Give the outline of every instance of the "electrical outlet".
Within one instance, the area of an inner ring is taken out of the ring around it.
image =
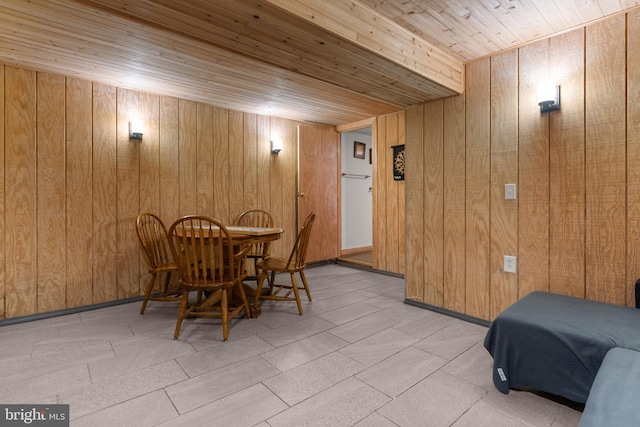
[[[516,257],[514,256],[504,256],[504,272],[515,273],[516,273]]]

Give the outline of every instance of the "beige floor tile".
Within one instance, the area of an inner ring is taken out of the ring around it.
[[[113,357],[88,363],[92,380],[95,383],[137,371],[194,353],[194,348],[187,343],[167,338],[164,333],[142,337],[136,336],[129,339],[116,341],[112,345],[117,354]]]
[[[18,404],[44,401],[55,403],[55,398],[52,402],[50,398],[58,394],[72,391],[80,387],[91,385],[91,380],[86,363],[71,363],[69,368],[65,369],[54,368],[49,370],[41,375],[22,380],[16,383],[0,388],[0,401],[4,404]]]
[[[482,396],[482,392],[473,387],[463,381],[444,373],[436,372],[431,375],[377,411],[400,426],[405,427],[411,426],[422,427],[432,426],[437,427],[450,426],[477,402]]]
[[[322,332],[312,336],[286,345],[262,354],[262,357],[282,372],[285,372],[337,350],[349,344],[349,343],[333,335],[326,332]]]
[[[519,420],[527,425],[544,427],[551,426],[554,420],[562,418],[562,413],[566,407],[553,401],[528,392],[511,391],[506,396],[493,388],[484,396],[482,400],[485,405],[495,410],[503,413],[512,418]]]
[[[258,355],[250,359],[242,360],[235,363],[195,377],[166,388],[168,395],[178,411],[182,414],[252,386],[280,374],[281,373]]]
[[[304,315],[300,316],[294,303],[262,301],[262,314],[255,319],[237,318],[232,321],[229,340],[224,343],[219,319],[187,319],[178,340],[172,340],[178,306],[172,303],[150,302],[144,315],[139,315],[140,301],[25,323],[0,326],[0,403],[70,403],[71,426],[129,425],[267,427],[286,425],[382,427],[403,426],[526,426],[577,427],[581,412],[531,393],[513,392],[506,396],[497,392],[491,380],[492,359],[482,345],[487,328],[405,303],[403,278],[332,264],[307,267],[313,302],[303,300]]]
[[[449,360],[453,360],[483,339],[486,334],[487,328],[460,320],[451,324],[422,340],[414,346],[416,347]]]
[[[274,347],[255,335],[236,342],[227,342],[210,349],[194,353],[179,357],[176,360],[184,370],[189,377],[194,377],[255,356],[273,349]]]
[[[294,405],[354,375],[364,369],[363,365],[339,353],[335,352],[315,360],[264,381],[264,384],[290,406]]]
[[[399,322],[392,317],[381,312],[371,314],[348,323],[329,330],[329,332],[351,343],[354,343],[393,326]]]
[[[442,371],[451,374],[468,382],[488,389],[494,389],[492,376],[493,366],[493,360],[481,342],[478,342],[469,349],[443,367]]]
[[[315,305],[323,309],[327,312],[333,312],[337,310],[344,309],[347,307],[353,307],[357,304],[375,297],[375,295],[365,291],[360,291],[356,292],[352,292],[345,294],[340,294],[333,297],[315,301]]]
[[[340,349],[340,352],[367,366],[371,366],[395,354],[400,352],[418,341],[418,339],[393,329],[386,329],[348,346]]]
[[[436,371],[444,365],[447,361],[437,356],[422,351],[413,347],[410,347],[364,370],[356,375],[357,378],[389,396],[395,398]]]
[[[353,426],[357,427],[396,427],[397,425],[376,412],[374,412],[364,419]]]
[[[83,417],[73,420],[72,425],[76,427],[153,427],[167,420],[178,417],[178,413],[163,390],[162,389],[92,413]]]
[[[334,327],[335,325],[322,319],[315,317],[307,317],[302,320],[261,334],[259,336],[273,346],[278,347],[306,338]]]
[[[215,401],[160,425],[162,427],[245,427],[260,426],[269,427],[269,425],[261,421],[269,418],[287,409],[287,405],[271,392],[263,384],[256,384],[250,387]]]
[[[319,317],[332,323],[335,325],[341,325],[366,316],[379,311],[379,308],[361,301],[357,304],[353,304],[327,312],[319,316]]]
[[[414,315],[409,319],[405,319],[397,323],[393,328],[421,339],[423,339],[457,322],[457,319],[427,310],[424,310],[424,313]]]
[[[270,427],[297,427],[301,426],[316,427],[347,427],[358,423],[384,404],[389,401],[388,397],[374,389],[354,378],[350,378],[337,384],[293,407],[267,420]]]
[[[485,405],[482,401],[479,401],[467,412],[460,417],[451,427],[526,427],[528,424],[523,423],[500,412],[495,410],[489,406]]]
[[[174,360],[163,364],[154,366],[128,375],[107,380],[100,383],[83,386],[70,391],[59,394],[59,403],[70,404],[71,419],[77,418],[155,391],[172,384],[186,380],[187,376]]]

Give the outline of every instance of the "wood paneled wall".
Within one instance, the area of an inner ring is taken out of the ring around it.
[[[148,279],[146,262],[140,249],[135,230],[135,218],[141,210],[157,211],[167,226],[180,216],[194,213],[210,215],[230,223],[242,210],[263,207],[271,212],[277,225],[285,229],[284,237],[272,245],[274,254],[285,256],[294,243],[296,235],[295,199],[298,122],[232,111],[196,102],[128,90],[102,84],[0,64],[0,137],[0,164],[4,170],[0,177],[0,312],[0,318],[11,318],[139,296]],[[145,126],[142,143],[128,139],[128,123],[135,117],[141,118]],[[282,138],[284,147],[278,156],[271,156],[269,141],[275,137]]]
[[[405,181],[393,181],[393,146],[405,144],[405,110],[400,112],[378,117],[372,130],[373,152],[373,231],[372,235],[373,245],[373,251],[372,268],[400,274],[405,274],[405,208]]]
[[[515,301],[537,289],[629,306],[634,304],[634,283],[640,276],[640,82],[640,11],[636,10],[598,22],[584,28],[467,64],[465,92],[462,96],[410,107],[407,111],[406,246],[407,254],[406,297],[489,321]],[[540,114],[536,99],[537,84],[547,80],[561,85],[561,111]],[[503,256],[517,256],[517,274],[503,272]],[[504,184],[517,183],[517,200],[504,200]]]

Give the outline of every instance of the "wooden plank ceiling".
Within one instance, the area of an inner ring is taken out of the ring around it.
[[[305,121],[339,125],[389,113],[422,102],[463,92],[463,68],[465,62],[579,26],[637,5],[640,0],[359,0],[193,0],[181,2],[168,0],[0,0],[0,62],[88,79],[118,86],[199,101],[235,110]]]

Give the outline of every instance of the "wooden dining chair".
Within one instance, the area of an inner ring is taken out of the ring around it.
[[[259,209],[253,209],[241,213],[235,220],[233,224],[237,226],[250,227],[273,227],[273,221],[272,217],[267,211]],[[269,241],[263,241],[251,245],[251,249],[248,255],[248,258],[251,262],[254,275],[247,276],[247,279],[257,280],[259,273],[258,266],[259,262],[269,257],[270,243]]]
[[[310,302],[312,299],[309,287],[304,272],[306,265],[306,254],[313,223],[316,215],[312,212],[307,217],[303,225],[299,231],[295,244],[288,258],[269,257],[259,263],[260,274],[258,279],[256,291],[254,298],[254,307],[258,306],[259,299],[282,301],[296,301],[299,314],[303,313],[300,297],[300,289],[304,289]],[[289,273],[291,284],[275,284],[275,274],[278,273]],[[295,277],[295,273],[299,273],[304,287],[299,287]],[[270,278],[268,281],[268,291],[265,293],[263,289],[263,283],[270,273]],[[294,297],[290,296],[293,291]]]
[[[136,229],[138,237],[146,255],[149,266],[149,272],[151,276],[145,290],[144,297],[140,311],[143,315],[149,300],[158,301],[180,301],[180,289],[176,288],[170,289],[170,283],[172,272],[176,271],[177,267],[170,249],[166,229],[160,218],[155,214],[151,212],[141,212],[136,219]],[[162,273],[166,273],[164,284],[161,283],[160,292],[152,295],[153,290],[156,280]]]
[[[228,322],[244,310],[247,317],[251,317],[248,302],[244,291],[242,282],[245,277],[246,258],[251,246],[245,245],[241,246],[235,245],[228,230],[219,220],[204,216],[191,215],[179,219],[169,228],[169,238],[170,246],[177,263],[182,295],[174,339],[178,339],[183,319],[190,317],[199,317],[218,318],[222,319],[223,340],[227,341],[229,333]],[[194,303],[189,304],[189,296],[192,291],[197,291],[197,296]],[[240,300],[236,305],[233,300],[235,290]]]

